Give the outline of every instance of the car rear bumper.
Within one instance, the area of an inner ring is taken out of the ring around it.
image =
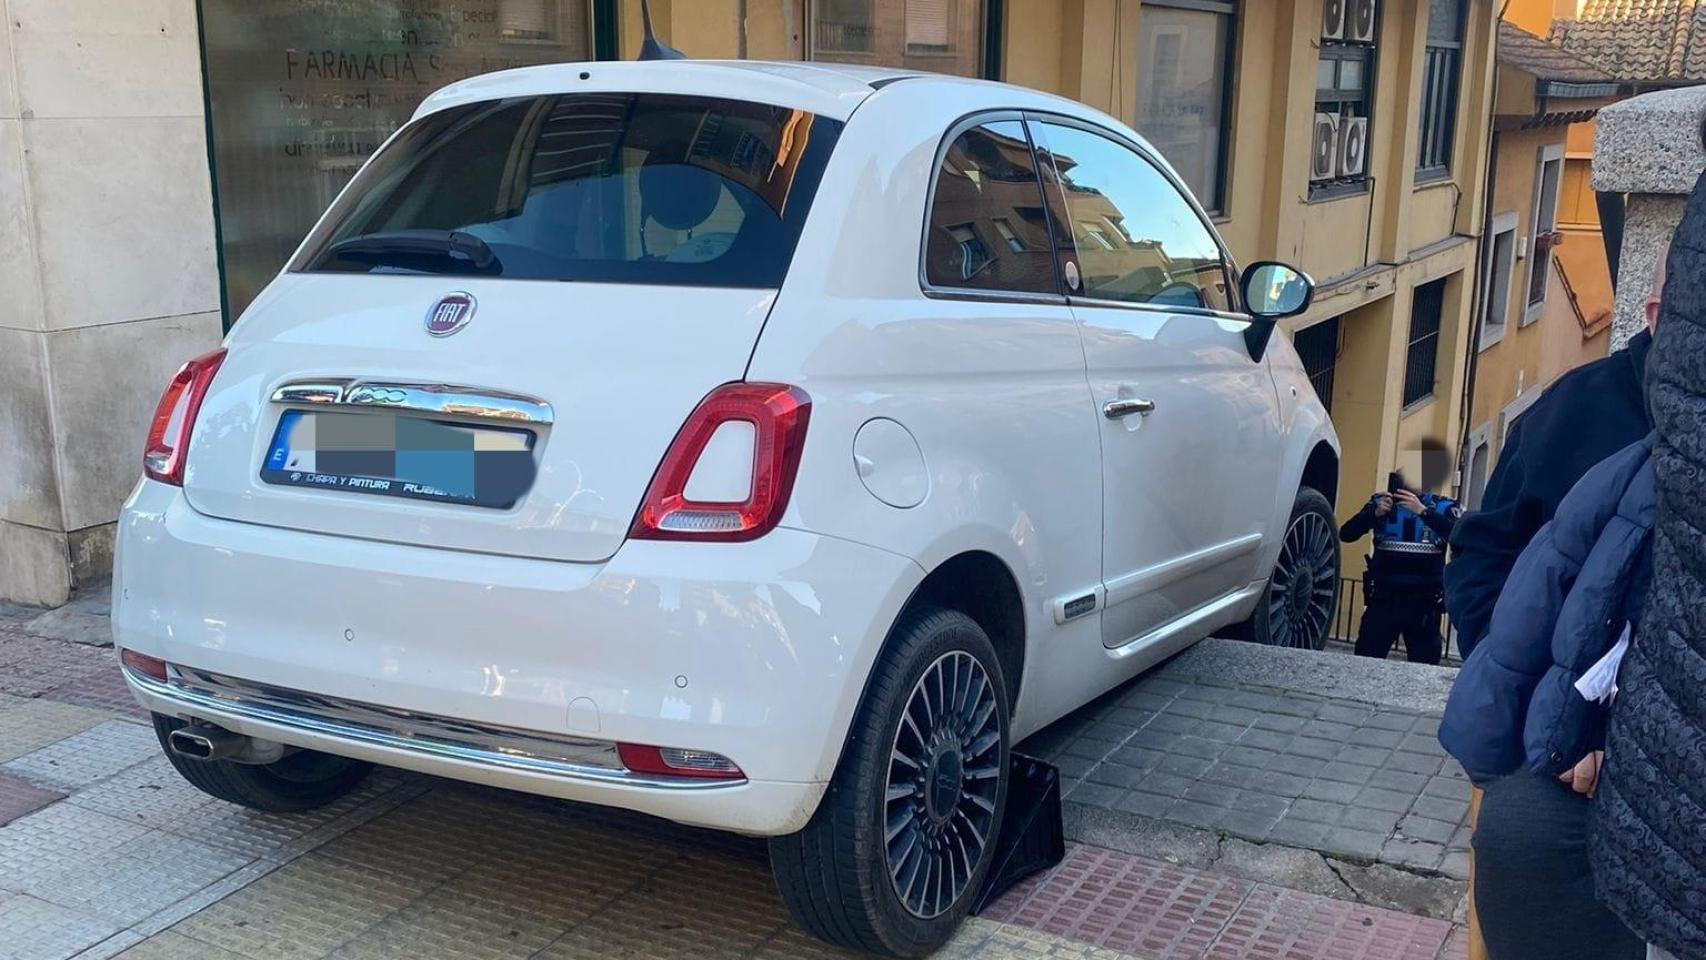
[[[570,564],[355,540],[214,519],[194,512],[176,488],[144,481],[121,515],[113,597],[117,645],[176,665],[165,684],[130,673],[131,688],[150,711],[207,721],[252,736],[429,773],[570,799],[615,805],[698,825],[766,835],[792,832],[807,822],[833,771],[869,670],[888,628],[923,572],[905,558],[849,542],[781,528],[749,544],[629,543],[604,564]],[[650,777],[630,773],[613,754],[617,741],[715,752],[739,765],[747,779],[732,782]]]

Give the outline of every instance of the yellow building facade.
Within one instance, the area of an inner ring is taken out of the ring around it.
[[[1191,183],[1239,260],[1280,259],[1305,268],[1319,283],[1315,303],[1306,315],[1287,324],[1344,441],[1338,507],[1348,517],[1399,468],[1417,476],[1415,454],[1426,440],[1459,449],[1487,165],[1496,10],[1492,0],[1373,0],[1239,0],[652,0],[658,36],[690,56],[818,59],[893,64],[994,78],[1068,96],[1108,112],[1145,132]],[[621,53],[631,57],[642,41],[638,0],[623,0]],[[1333,143],[1324,123],[1361,144]],[[1360,574],[1361,556],[1346,556],[1346,576]]]

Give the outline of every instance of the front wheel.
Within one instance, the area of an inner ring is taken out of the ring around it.
[[[994,648],[977,622],[957,611],[924,608],[910,611],[897,626],[892,642],[875,667],[835,776],[811,821],[800,833],[771,840],[770,856],[779,890],[796,921],[813,935],[846,948],[904,956],[922,956],[945,943],[968,913],[990,867],[1005,810],[1009,768],[1008,697]]]
[[[1336,616],[1340,584],[1340,556],[1336,517],[1324,494],[1306,487],[1299,489],[1270,579],[1249,625],[1248,635],[1256,642],[1268,645],[1316,650],[1324,648]]]

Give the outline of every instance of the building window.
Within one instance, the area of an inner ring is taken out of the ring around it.
[[[1231,79],[1233,71],[1236,3],[1219,0],[1145,0],[1140,21],[1140,70],[1135,127],[1166,157],[1205,208],[1216,212],[1225,208],[1224,183],[1230,116]]]
[[[1531,224],[1530,261],[1526,307],[1522,322],[1525,326],[1539,318],[1544,308],[1551,273],[1552,250],[1562,238],[1557,229],[1557,218],[1562,174],[1564,165],[1563,148],[1560,143],[1542,147],[1537,166]]]
[[[1367,181],[1370,118],[1372,113],[1379,5],[1376,0],[1323,0],[1324,16],[1317,75],[1317,86],[1310,175],[1312,196],[1328,196],[1365,189]]]
[[[985,0],[808,0],[811,45],[810,60],[904,67],[965,76],[982,76]]]
[[[203,50],[226,322],[234,321],[284,264],[323,211],[381,142],[408,120],[421,100],[443,85],[473,75],[516,66],[590,59],[594,49],[587,3],[576,0],[394,0],[387,2],[272,0],[201,0]]]
[[[1517,214],[1505,213],[1493,217],[1490,227],[1490,241],[1487,246],[1487,261],[1485,266],[1486,286],[1478,348],[1484,350],[1503,339],[1506,331],[1515,267],[1515,254],[1517,227]]]
[[[1340,348],[1340,319],[1335,317],[1297,331],[1293,339],[1294,347],[1304,367],[1307,376],[1324,408],[1331,414],[1335,368]]]
[[[1407,408],[1431,397],[1434,393],[1446,280],[1442,279],[1415,287],[1413,297],[1402,404]]]
[[[1468,511],[1478,510],[1482,503],[1491,470],[1491,423],[1482,425],[1471,432],[1467,440],[1465,461],[1466,467],[1463,492],[1463,507]]]
[[[1417,173],[1417,180],[1439,179],[1449,176],[1451,156],[1455,139],[1462,43],[1465,21],[1464,0],[1431,0],[1428,17]]]

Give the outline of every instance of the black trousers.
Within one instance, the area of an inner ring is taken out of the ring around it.
[[[1396,641],[1402,635],[1409,661],[1437,665],[1442,657],[1441,615],[1437,598],[1430,594],[1402,594],[1370,590],[1366,595],[1366,603],[1355,645],[1356,655],[1383,659],[1387,657]]]
[[[1595,898],[1587,844],[1592,802],[1546,776],[1525,771],[1485,784],[1474,833],[1474,898],[1481,932],[1492,960],[1642,960],[1646,955],[1643,943]]]

